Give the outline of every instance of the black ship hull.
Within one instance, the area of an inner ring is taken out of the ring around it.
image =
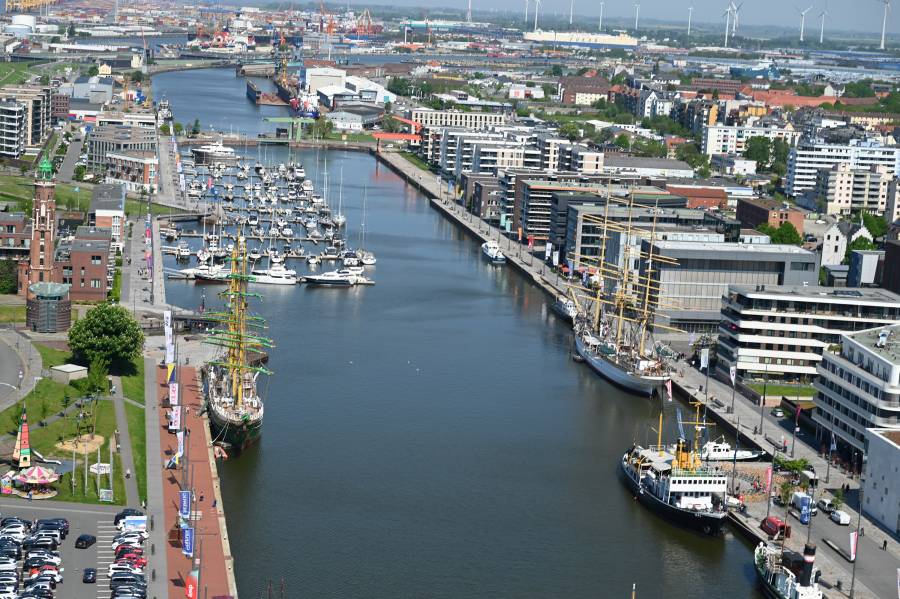
[[[262,429],[262,420],[236,423],[223,418],[212,409],[207,409],[211,433],[215,442],[225,444],[240,452],[246,449],[260,440]]]
[[[725,519],[724,514],[711,514],[682,509],[663,502],[647,490],[643,488],[626,472],[624,464],[620,461],[619,472],[626,485],[638,500],[642,504],[660,517],[676,525],[710,536],[721,536]]]

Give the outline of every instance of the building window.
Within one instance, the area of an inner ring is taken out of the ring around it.
[[[91,279],[90,284],[91,288],[100,288],[100,280],[98,279]]]
[[[94,265],[100,265],[102,257],[98,255],[92,255],[91,258],[91,264]]]

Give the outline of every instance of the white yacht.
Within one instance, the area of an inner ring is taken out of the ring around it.
[[[330,271],[317,275],[307,275],[304,280],[308,285],[325,286],[352,286],[356,284],[358,275],[353,273],[348,270],[343,269],[341,270]]]
[[[203,145],[192,149],[191,151],[197,165],[198,164],[208,164],[228,162],[237,160],[237,156],[233,148],[223,145],[221,141]]]
[[[733,449],[731,445],[725,441],[724,437],[721,437],[714,441],[708,441],[702,447],[699,453],[701,460],[706,461],[748,461],[757,460],[766,455],[763,451],[748,450],[742,449]]]
[[[280,263],[274,263],[267,269],[254,269],[250,272],[252,277],[251,283],[275,285],[295,285],[298,281],[295,270],[287,269]]]

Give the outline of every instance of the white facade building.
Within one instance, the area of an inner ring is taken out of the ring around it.
[[[774,127],[735,125],[724,125],[704,126],[702,137],[702,151],[709,156],[720,154],[734,154],[743,155],[748,140],[754,137],[762,137],[772,140],[781,139],[791,146],[795,146],[802,132],[794,130],[793,126],[789,124],[784,127]]]
[[[779,379],[793,380],[813,378],[817,373],[817,367],[830,348],[840,343],[842,334],[900,322],[900,296],[885,290],[876,288],[850,289],[794,285],[780,286],[733,286],[723,298],[717,350],[721,369],[727,373],[730,365],[736,365],[740,377],[767,378],[774,383]]]
[[[819,140],[815,141],[801,142],[789,152],[786,180],[786,191],[788,195],[797,196],[815,187],[819,169],[829,169],[840,163],[846,163],[851,170],[868,170],[875,166],[882,165],[886,167],[886,174],[892,177],[897,174],[900,163],[900,147],[884,146],[877,142],[866,140],[852,140],[849,144],[843,145],[829,144]]]
[[[863,508],[868,517],[877,521],[888,530],[900,535],[900,472],[900,430],[892,428],[871,428],[866,430],[867,458],[862,486],[863,492]]]
[[[848,245],[862,236],[873,242],[872,235],[864,225],[842,221],[830,226],[823,234],[821,248],[821,266],[828,266],[841,264],[845,256]]]
[[[815,387],[816,391],[813,418],[819,428],[819,438],[830,441],[832,432],[837,442],[861,451],[866,451],[867,428],[879,428],[900,431],[900,325],[896,325],[874,328],[842,336],[840,354],[826,353],[819,367]],[[896,504],[898,495],[894,495],[893,499]]]

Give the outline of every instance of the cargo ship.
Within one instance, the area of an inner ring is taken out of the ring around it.
[[[252,81],[248,80],[246,86],[246,92],[247,98],[256,104],[258,104],[262,94],[261,90],[255,85]]]

